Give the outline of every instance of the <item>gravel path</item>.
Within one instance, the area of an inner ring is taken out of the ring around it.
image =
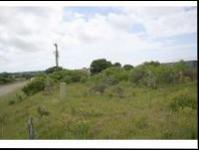
[[[6,85],[0,85],[0,96],[8,94],[11,92],[12,92],[18,89],[23,87],[27,82],[28,81],[22,81],[24,82],[19,82],[13,83]]]

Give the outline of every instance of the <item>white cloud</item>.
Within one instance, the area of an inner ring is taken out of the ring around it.
[[[130,16],[130,18],[134,19],[141,23],[145,28],[148,35],[152,37],[166,37],[184,34],[189,33],[193,33],[197,31],[197,11],[196,7],[192,7],[191,9],[187,9],[187,7],[165,7],[161,6],[163,7],[128,7],[124,8],[124,13],[125,13]]]
[[[53,45],[54,41],[58,43],[60,52],[60,63],[63,67],[70,68],[75,68],[88,67],[93,59],[102,58],[107,58],[114,62],[118,61],[123,64],[126,63],[138,64],[148,60],[155,59],[156,55],[160,60],[171,60],[169,55],[164,59],[162,55],[158,57],[156,54],[164,55],[166,53],[160,49],[171,49],[174,51],[179,49],[179,47],[175,45],[168,47],[164,42],[153,40],[153,38],[166,37],[188,33],[196,32],[196,9],[191,9],[188,11],[181,7],[167,8],[125,7],[120,8],[121,12],[108,12],[105,14],[96,13],[88,18],[85,14],[74,12],[67,12],[67,8],[59,7],[1,7],[0,12],[0,72],[5,71],[41,70],[54,65],[54,58],[53,53],[54,49]],[[132,25],[137,23],[142,25],[146,30],[140,33],[131,32]],[[175,54],[177,55],[171,57],[179,58],[184,56]]]

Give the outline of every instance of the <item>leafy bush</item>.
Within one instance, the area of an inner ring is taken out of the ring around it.
[[[25,94],[29,96],[30,95],[32,95],[40,91],[44,90],[45,86],[45,77],[39,77],[41,76],[37,77],[32,81],[29,83],[22,89]]]
[[[192,81],[197,79],[197,70],[195,69],[186,69],[184,72],[184,77],[188,77],[191,81],[192,79]]]
[[[16,100],[12,99],[7,103],[10,105],[14,105],[16,102]]]
[[[180,94],[182,95],[179,95],[173,98],[170,104],[169,103],[169,108],[173,111],[179,111],[177,110],[182,109],[186,107],[189,107],[193,109],[196,109],[197,106],[196,101],[197,103],[196,99],[193,99],[195,98],[189,96],[185,94]]]
[[[84,120],[81,120],[77,121],[73,121],[67,124],[67,128],[69,133],[73,133],[71,134],[74,135],[76,139],[77,138],[84,139],[89,137],[89,131],[90,127],[88,122]]]
[[[60,70],[62,71],[57,71],[49,75],[53,80],[59,82],[57,81],[62,81],[67,83],[78,82],[84,82],[86,81],[88,77],[88,73],[85,72],[80,70]]]
[[[106,88],[107,88],[107,84],[103,82],[99,82],[101,83],[96,84],[90,88],[91,93],[92,92],[96,92],[95,93],[97,92],[101,94],[103,94]]]
[[[160,85],[177,83],[179,79],[176,71],[175,70],[174,66],[170,66],[162,64],[163,65],[159,65],[158,63],[145,63],[137,67],[132,70],[129,76],[129,80],[137,85],[144,85],[149,87],[156,88]]]
[[[1,73],[0,76],[0,86],[2,84],[6,84],[14,81],[14,78],[11,76],[12,75],[5,72],[3,73]]]
[[[107,68],[111,67],[112,65],[112,63],[111,62],[106,60],[107,59],[99,59],[95,60],[91,63],[90,68],[91,74],[93,75],[101,72],[101,71],[106,69]]]
[[[61,70],[59,71],[54,72],[50,74],[49,73],[49,77],[54,81],[57,82],[61,80],[63,80],[63,78],[69,74],[69,71],[65,70]]]
[[[94,76],[91,76],[90,81],[94,82],[95,83],[101,82],[105,82],[109,85],[114,85],[122,81],[128,81],[128,78],[130,71],[126,70],[122,68],[116,67],[112,67],[108,68],[104,70],[100,73]]]
[[[115,97],[124,98],[124,92],[123,88],[119,85],[115,85],[117,86],[113,86],[106,89],[106,94],[111,97]]]
[[[133,65],[127,64],[123,66],[124,69],[129,70],[133,69],[135,67],[131,66]]]
[[[39,106],[37,109],[37,111],[40,116],[40,117],[47,116],[50,114],[48,110],[45,106]]]
[[[121,66],[122,65],[118,62],[117,62],[113,64],[113,66],[118,67],[120,68]]]
[[[45,72],[48,74],[58,71],[64,70],[62,69],[64,68],[55,66],[53,67],[48,68]]]
[[[149,66],[155,66],[156,67],[160,65],[161,64],[157,61],[152,61],[148,62],[144,62],[144,64],[142,65]]]
[[[142,81],[143,83],[143,80],[147,73],[144,67],[140,66],[139,66],[135,68],[130,72],[129,77],[129,79],[131,82],[137,84],[135,85],[141,84]]]

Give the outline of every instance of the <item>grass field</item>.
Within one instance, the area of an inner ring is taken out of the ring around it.
[[[29,116],[32,116],[34,125],[36,139],[197,139],[197,82],[191,82],[164,86],[157,89],[152,89],[144,87],[136,87],[127,82],[118,83],[124,92],[118,96],[118,91],[114,91],[114,86],[110,87],[102,94],[100,94],[89,92],[90,84],[76,83],[68,84],[66,88],[66,95],[63,99],[59,97],[59,88],[55,87],[51,93],[40,92],[32,96],[19,97],[20,90],[16,91],[11,94],[0,97],[0,139],[28,139],[27,122]],[[40,113],[39,108],[45,108],[45,113]]]

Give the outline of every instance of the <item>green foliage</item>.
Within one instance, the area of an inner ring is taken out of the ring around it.
[[[146,62],[143,64],[134,68],[131,72],[129,76],[129,80],[133,83],[137,85],[142,85],[147,86],[153,88],[157,88],[157,87],[162,85],[169,84],[181,83],[190,79],[187,78],[193,79],[192,80],[196,79],[196,71],[197,70],[188,68],[186,64],[182,61],[178,63],[176,63],[172,65],[162,64],[157,63],[159,62],[155,62],[151,61],[153,62]]]
[[[112,65],[112,63],[111,62],[106,60],[107,59],[99,59],[95,60],[91,63],[90,68],[91,74],[93,75],[98,73],[107,68],[111,67]]]
[[[24,124],[28,116],[32,116],[36,118],[40,115],[41,119],[35,119],[34,126],[37,132],[39,139],[197,139],[197,70],[192,68],[186,67],[182,64],[175,65],[161,64],[150,62],[135,67],[132,69],[116,66],[111,66],[92,76],[80,70],[65,70],[65,69],[47,74],[36,75],[33,80],[24,87],[23,91],[30,96],[25,96],[21,93],[16,94],[16,92],[10,93],[8,95],[0,97],[0,123],[2,114],[8,114],[8,119],[7,123],[4,127],[4,134],[0,138],[3,139],[22,139],[27,138],[27,128]],[[60,90],[56,87],[58,82],[67,82],[67,96],[61,102],[58,97]],[[46,95],[41,92],[48,79],[53,82],[53,86],[56,85],[51,94]],[[7,107],[8,103],[16,105]],[[89,91],[101,94],[94,94]],[[134,86],[135,83],[139,86]],[[32,95],[34,93],[38,94]]]
[[[107,84],[103,82],[98,82],[100,83],[96,84],[90,88],[90,91],[93,92],[103,94],[106,88],[107,88]]]
[[[50,78],[57,82],[59,81],[63,81],[67,83],[80,82],[85,82],[87,79],[89,75],[87,75],[89,74],[85,72],[80,70],[63,70],[61,71],[57,71],[49,75]]]
[[[45,86],[45,84],[46,78],[42,76],[38,76],[37,78],[36,76],[34,80],[29,83],[22,89],[25,94],[29,96],[41,91],[44,90]]]
[[[183,97],[180,95],[184,95],[185,99],[193,99],[197,104],[197,83],[192,81],[185,83],[171,85],[166,85],[156,90],[147,89],[141,86],[132,86],[132,83],[121,82],[115,85],[108,86],[105,90],[104,94],[99,95],[89,94],[85,97],[82,96],[85,91],[89,88],[87,84],[79,83],[72,83],[67,85],[67,98],[62,101],[58,100],[59,88],[55,89],[51,95],[43,95],[43,93],[39,93],[33,96],[27,96],[22,102],[10,107],[7,106],[9,100],[17,94],[15,92],[0,98],[0,117],[3,113],[8,115],[8,120],[6,125],[4,125],[4,132],[3,136],[0,135],[0,139],[23,139],[27,138],[27,127],[26,125],[28,116],[32,116],[35,118],[34,123],[34,127],[37,133],[38,139],[197,139],[197,105],[185,102],[177,105],[177,111],[171,111],[170,105],[176,97]],[[37,107],[43,107],[44,106],[51,115],[42,115],[47,111]],[[108,94],[109,90],[112,96]],[[121,94],[117,92],[121,90]],[[39,118],[40,115],[44,118]]]
[[[106,94],[110,97],[115,97],[124,98],[125,94],[124,96],[124,90],[122,86],[120,85],[117,85],[110,87],[106,89]]]
[[[194,98],[189,96],[185,94],[180,94],[182,95],[179,95],[173,98],[170,104],[169,103],[169,108],[173,111],[178,111],[180,109],[184,109],[185,107],[189,107],[193,109],[196,109],[197,105],[196,102],[197,102]]]
[[[80,121],[72,122],[69,124],[68,123],[67,129],[69,133],[73,134],[73,136],[77,139],[85,139],[89,137],[89,130],[90,128],[88,122],[84,120],[78,120]]]
[[[48,68],[45,72],[48,74],[58,71],[64,70],[62,69],[64,68],[55,66],[53,67]]]
[[[14,97],[13,97],[8,101],[8,105],[14,105],[14,104],[22,102],[26,97],[24,93],[20,92],[16,93]]]
[[[129,79],[131,82],[136,84],[137,85],[142,83],[145,76],[147,76],[147,73],[144,67],[143,66],[139,66],[135,68],[130,72],[129,77]]]
[[[117,62],[112,65],[115,67],[121,67],[121,64],[118,62]]]
[[[144,64],[142,65],[149,66],[155,66],[156,67],[160,65],[161,64],[157,61],[152,61],[148,62],[144,62]]]
[[[134,67],[133,66],[129,64],[125,64],[123,67],[124,69],[129,70],[133,69]]]
[[[16,102],[16,100],[12,99],[7,103],[10,105],[14,105]]]
[[[4,73],[0,73],[0,86],[2,84],[6,84],[14,81],[14,79],[11,74],[9,74],[5,72]]]
[[[126,70],[122,68],[116,67],[111,67],[109,68],[108,68],[104,70],[100,73],[96,75],[91,77],[90,80],[94,83],[101,82],[105,82],[109,85],[114,85],[122,81],[128,81],[128,78],[130,71]]]
[[[37,109],[37,111],[40,116],[40,117],[47,116],[50,114],[50,113],[46,107],[44,106],[39,106]]]

